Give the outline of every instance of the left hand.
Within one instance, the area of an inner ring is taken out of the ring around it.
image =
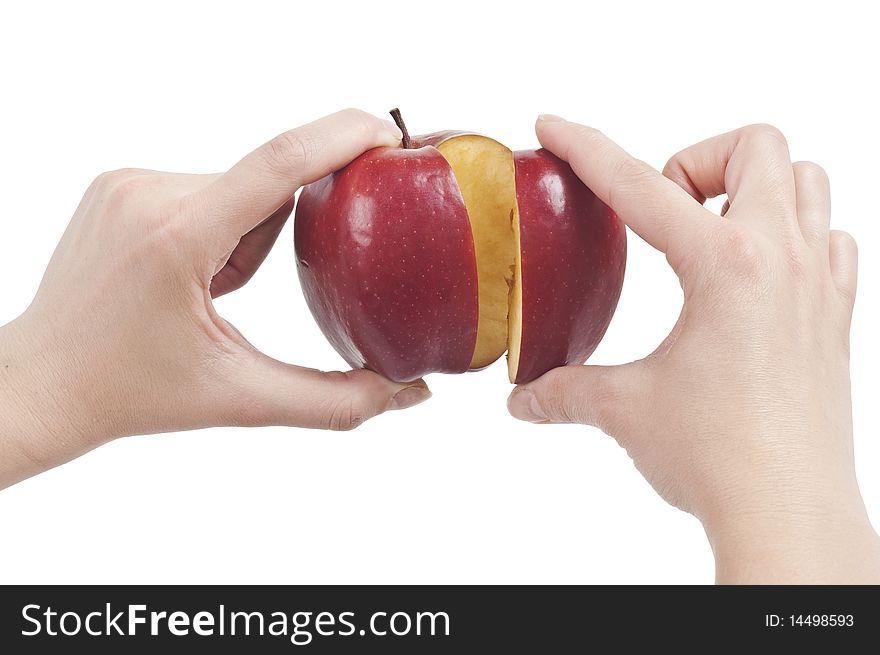
[[[189,175],[130,169],[101,174],[86,192],[49,265],[34,302],[20,318],[0,330],[0,411],[5,420],[0,440],[0,488],[77,455],[115,437],[225,425],[240,426],[280,425],[347,430],[386,410],[408,407],[431,395],[422,380],[402,386],[366,370],[327,373],[279,362],[259,352],[214,310],[212,299],[243,286],[263,261],[291,211],[295,190],[340,168],[370,148],[397,145],[401,135],[395,126],[356,110],[346,110],[278,136],[245,157],[225,174]]]

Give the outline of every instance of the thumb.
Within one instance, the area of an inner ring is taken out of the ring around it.
[[[509,411],[515,418],[535,423],[575,423],[595,426],[610,434],[616,434],[624,425],[628,418],[636,414],[632,405],[640,398],[643,385],[641,367],[637,362],[618,366],[564,366],[552,370],[532,382],[515,387],[508,400]]]
[[[394,383],[371,371],[364,370],[325,372],[282,363],[259,353],[256,366],[248,366],[239,379],[244,392],[238,395],[236,415],[230,422],[236,425],[261,426],[277,425],[337,430],[350,430],[386,410],[407,408],[429,399],[432,394],[423,380],[402,384]]]

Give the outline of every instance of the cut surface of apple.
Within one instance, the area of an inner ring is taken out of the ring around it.
[[[477,268],[479,310],[476,345],[470,365],[471,369],[483,368],[500,358],[508,348],[508,296],[512,284],[516,247],[514,224],[516,220],[516,198],[513,153],[503,145],[489,138],[477,135],[464,135],[445,140],[437,147],[452,168],[468,213],[473,237]]]
[[[522,324],[522,265],[519,216],[513,221],[515,250],[515,260],[513,274],[513,284],[509,290],[507,323],[508,329],[508,349],[507,353],[508,375],[510,383],[516,382],[521,348]]]

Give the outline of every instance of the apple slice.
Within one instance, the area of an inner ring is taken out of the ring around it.
[[[467,134],[450,138],[438,144],[437,148],[452,168],[469,217],[476,256],[479,310],[476,345],[470,364],[471,369],[484,368],[502,356],[508,347],[508,297],[513,278],[513,268],[516,255],[516,242],[513,227],[516,214],[516,201],[513,153],[503,145],[487,137]]]
[[[298,201],[294,228],[298,270],[306,301],[324,335],[352,368],[368,368],[398,382],[409,382],[431,372],[463,373],[468,369],[474,349],[478,321],[476,261],[467,213],[450,166],[434,147],[414,149],[378,148],[367,152],[348,166],[304,188]]]
[[[477,337],[469,369],[485,368],[507,351],[509,381],[522,384],[558,366],[583,363],[598,345],[610,322],[620,293],[625,262],[625,233],[621,222],[575,175],[569,165],[545,150],[513,152],[490,138],[474,134],[448,132],[424,137],[422,143],[435,146],[451,167],[468,215],[476,260],[478,295]]]
[[[517,258],[510,301],[508,366],[510,381],[518,384],[530,381],[558,366],[583,363],[595,349],[606,331],[617,304],[623,280],[626,256],[625,228],[616,215],[583,184],[566,163],[543,150],[515,152],[516,190],[519,213],[515,229]]]

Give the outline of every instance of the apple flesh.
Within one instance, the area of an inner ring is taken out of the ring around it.
[[[511,151],[496,141],[479,135],[461,135],[441,141],[436,147],[451,166],[468,212],[475,250],[477,271],[479,312],[476,343],[470,364],[471,369],[482,369],[500,358],[508,348],[508,296],[513,279],[516,244],[513,225],[517,208],[516,195],[513,185],[514,163]]]
[[[458,373],[487,366],[507,352],[510,382],[524,383],[557,366],[583,362],[598,345],[614,313],[622,284],[626,253],[624,227],[614,213],[583,185],[566,164],[545,150],[513,152],[493,139],[471,133],[443,132],[410,139],[404,128],[404,148],[380,148],[369,151],[340,171],[304,188],[296,208],[295,234],[298,268],[307,303],[328,340],[351,366],[370,368],[395,381],[410,381],[431,372]]]

